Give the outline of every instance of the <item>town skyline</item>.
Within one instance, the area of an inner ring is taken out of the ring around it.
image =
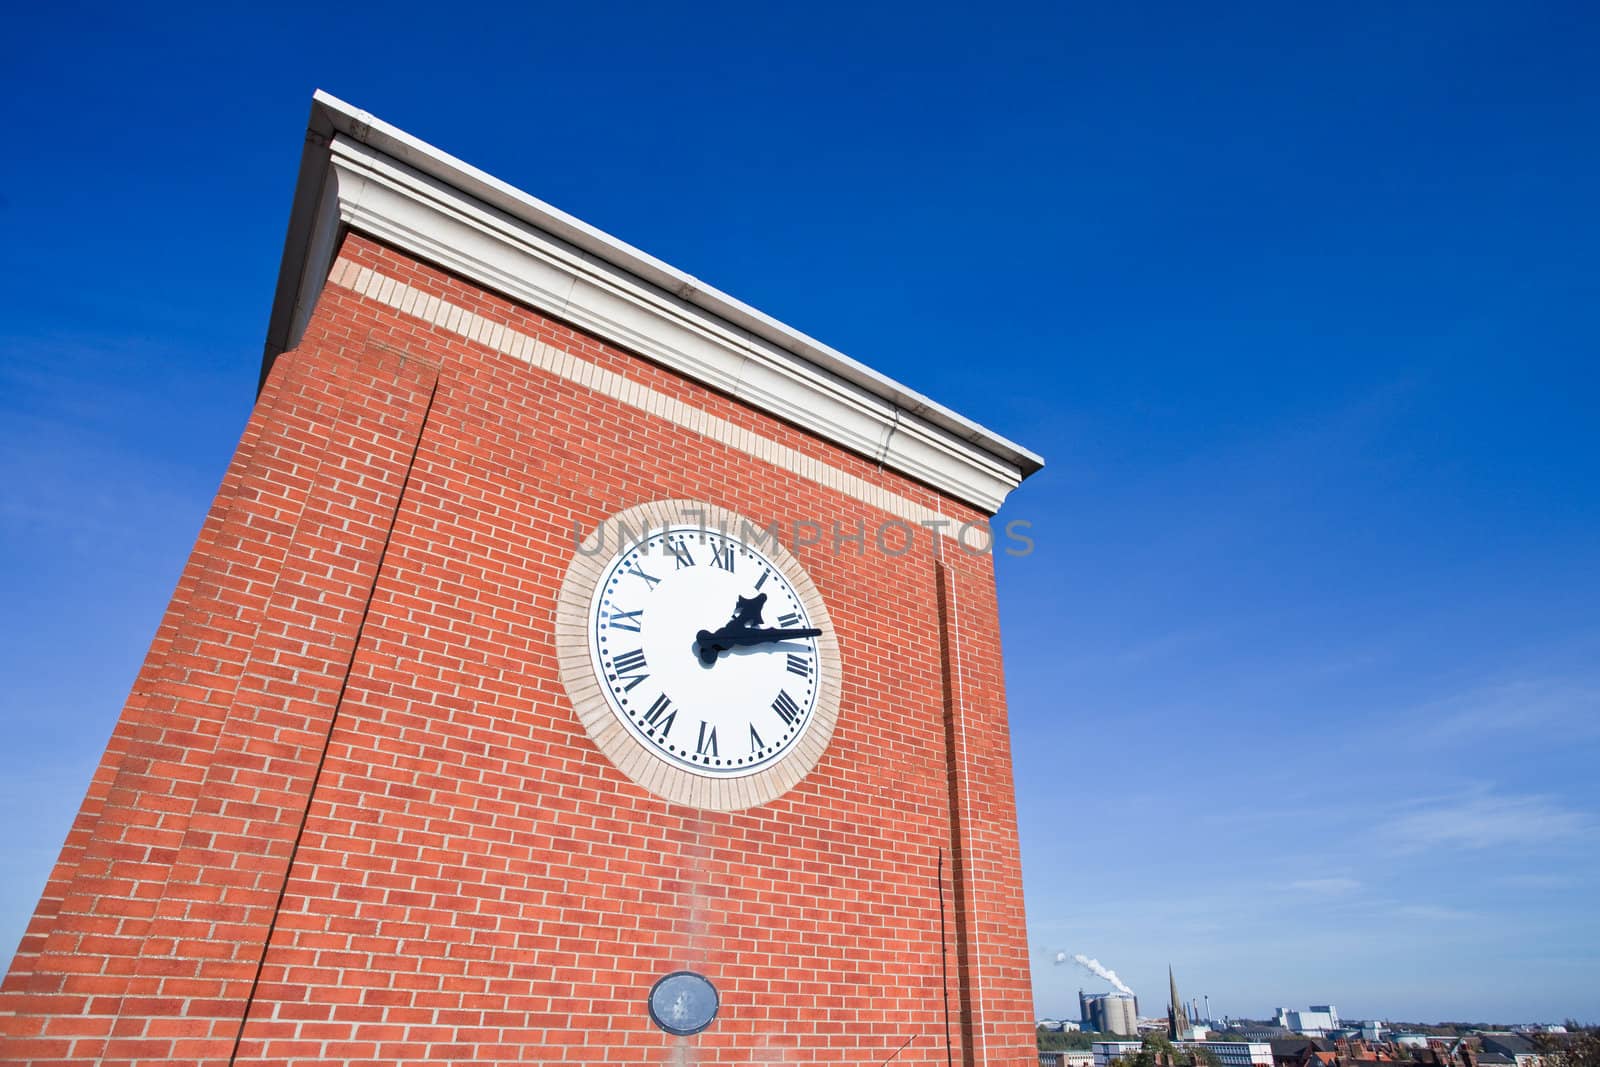
[[[1079,995],[1121,994],[1137,998],[1141,1021],[1159,1020],[1166,1013],[1171,1000],[1168,985],[1168,966],[1179,989],[1180,1002],[1188,1011],[1190,1004],[1198,1004],[1202,1014],[1190,1020],[1266,1022],[1281,1009],[1300,1010],[1309,1005],[1335,1005],[1343,1019],[1351,1021],[1377,1020],[1425,1025],[1467,1024],[1516,1025],[1560,1024],[1571,1021],[1590,1026],[1596,1021],[1580,1013],[1549,1010],[1543,1016],[1527,1016],[1508,1011],[1445,1011],[1438,1015],[1409,1015],[1386,1010],[1376,997],[1353,988],[1348,998],[1331,995],[1284,995],[1257,1003],[1238,1003],[1213,989],[1227,989],[1228,979],[1208,987],[1185,980],[1181,962],[1164,964],[1159,979],[1143,982],[1144,972],[1106,968],[1098,958],[1089,957],[1089,962],[1100,966],[1100,972],[1080,964],[1073,967],[1067,983],[1078,983],[1055,1012],[1044,1010],[1058,1002],[1036,995],[1036,1014],[1040,1019],[1079,1020]],[[1069,960],[1051,966],[1060,971]],[[1129,974],[1141,980],[1137,984],[1129,979]],[[1034,969],[1039,972],[1036,951]],[[1492,1005],[1492,997],[1482,1002]],[[1059,950],[1050,957],[1065,954]]]

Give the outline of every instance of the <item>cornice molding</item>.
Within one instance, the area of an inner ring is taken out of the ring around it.
[[[582,355],[484,317],[459,304],[434,296],[401,280],[342,257],[335,261],[328,282],[441,330],[498,351],[529,366],[703,436],[796,475],[955,540],[966,552],[992,548],[992,533],[980,533],[977,541],[970,540],[968,524],[886,486],[883,479],[865,479],[842,468],[624,375],[596,364]]]
[[[1039,457],[792,329],[323,93],[316,94],[266,346],[266,363],[298,342],[327,278],[344,229],[355,229],[483,287],[640,355],[992,514],[1016,485],[1043,465]]]

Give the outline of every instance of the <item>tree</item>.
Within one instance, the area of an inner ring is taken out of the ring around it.
[[[1176,1048],[1166,1036],[1159,1033],[1149,1033],[1144,1036],[1140,1050],[1135,1053],[1121,1057],[1116,1062],[1126,1067],[1220,1067],[1220,1060],[1211,1052],[1205,1049],[1181,1050]]]
[[[1076,1031],[1048,1031],[1041,1028],[1038,1032],[1038,1048],[1042,1051],[1073,1050],[1088,1050],[1095,1040],[1105,1039],[1105,1035]]]
[[[1582,1029],[1568,1034],[1566,1041],[1556,1041],[1562,1035],[1541,1035],[1542,1040],[1538,1041],[1541,1051],[1545,1053],[1546,1063],[1554,1067],[1600,1067],[1600,1029]]]

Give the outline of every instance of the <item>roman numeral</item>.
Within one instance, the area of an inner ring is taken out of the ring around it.
[[[702,721],[700,725],[699,738],[697,742],[696,751],[699,756],[718,756],[716,731],[715,727],[707,729],[708,724]]]
[[[612,677],[612,681],[625,680],[624,690],[629,692],[649,676],[645,669],[646,665],[645,656],[641,649],[615,655],[611,664],[615,673]]]
[[[608,616],[608,624],[613,627],[634,632],[641,632],[640,616],[642,616],[643,609],[632,611],[609,611]]]
[[[751,752],[754,753],[758,752],[765,747],[762,739],[752,723],[749,728],[751,744]]]
[[[764,570],[760,577],[756,582],[754,587],[756,591],[759,591],[772,572],[769,570]]]
[[[799,706],[791,696],[785,690],[781,690],[778,696],[772,703],[772,708],[786,725],[792,725],[799,715]]]
[[[811,664],[805,655],[792,653],[787,655],[787,670],[791,673],[803,677],[810,677]]]
[[[686,546],[680,542],[668,541],[667,546],[676,559],[676,570],[694,566],[694,561]]]
[[[642,578],[648,585],[651,591],[661,580],[643,571],[639,566],[637,562],[635,562],[627,567],[625,573],[631,574]]]
[[[717,542],[713,541],[709,543],[712,553],[712,565],[723,569],[729,572],[733,572],[735,568],[734,561],[734,550],[732,544],[724,542],[719,550]]]
[[[658,728],[664,740],[668,736],[676,715],[676,709],[671,709],[671,700],[663,693],[652,704],[649,710],[644,714],[643,718],[647,727],[646,734],[654,734]]]
[[[798,613],[788,613],[778,618],[778,625],[781,627],[795,627],[801,621]]]

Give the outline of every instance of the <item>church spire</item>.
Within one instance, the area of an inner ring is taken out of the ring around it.
[[[1176,984],[1171,966],[1169,962],[1169,975],[1170,997],[1168,1017],[1169,1017],[1169,1037],[1173,1040],[1187,1039],[1190,1035],[1190,1024],[1185,1010],[1179,997]]]

